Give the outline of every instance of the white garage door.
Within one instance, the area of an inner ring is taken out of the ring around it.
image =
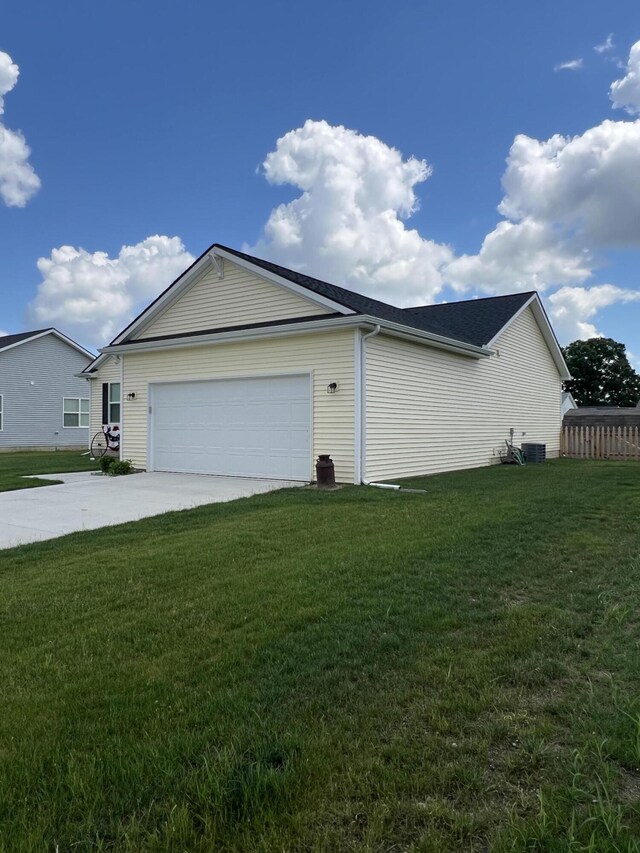
[[[153,469],[157,471],[196,473],[309,481],[311,477],[311,427],[310,376],[275,377],[158,384],[151,387],[151,433]]]

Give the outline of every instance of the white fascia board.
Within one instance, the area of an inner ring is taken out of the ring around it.
[[[351,314],[356,313],[338,303],[317,294],[286,279],[269,272],[220,248],[211,247],[187,270],[154,302],[113,340],[112,346],[118,345],[148,325],[194,285],[207,273],[210,267],[215,267],[216,258],[225,260],[262,278],[278,285],[316,305],[326,308],[334,313]]]
[[[136,319],[123,330],[113,341],[112,345],[117,345],[125,338],[127,338],[147,325],[196,282],[214,263],[211,256],[214,252],[208,251],[180,276]]]
[[[95,378],[93,374],[99,367],[109,356],[100,351],[99,355],[94,358],[80,374],[89,378]]]
[[[93,361],[95,358],[94,354],[86,350],[74,341],[62,333],[55,329],[49,329],[34,335],[30,336],[0,349],[0,352],[5,352],[22,345],[39,339],[48,335],[53,335],[85,356]]]
[[[558,342],[538,294],[534,293],[520,308],[488,343],[487,348],[493,347],[496,342],[529,306],[530,306],[562,380],[567,380],[571,377]]]
[[[552,327],[550,323],[545,310],[537,294],[531,305],[532,311],[539,325],[544,338],[548,346],[561,378],[564,381],[571,379],[571,375]]]
[[[177,336],[161,340],[113,344],[99,350],[105,358],[112,354],[129,353],[191,347],[236,341],[246,341],[272,337],[278,337],[324,331],[328,329],[341,328],[357,324],[340,322],[341,318],[331,318],[326,321],[314,321],[278,326],[260,327],[252,329],[234,330],[216,333],[212,332],[181,337]]]
[[[102,356],[106,357],[111,354],[191,347],[235,341],[246,341],[274,337],[281,337],[348,328],[364,327],[369,328],[380,326],[384,333],[425,345],[453,352],[475,358],[489,357],[492,353],[487,349],[446,338],[392,322],[386,322],[369,315],[350,315],[338,318],[334,317],[278,326],[272,326],[222,332],[212,332],[186,337],[173,337],[162,340],[135,343],[113,344],[100,350]]]
[[[96,356],[92,353],[82,347],[74,341],[62,333],[55,329],[50,332],[70,346],[93,361]]]
[[[368,325],[379,325],[385,334],[420,343],[432,347],[479,359],[480,358],[489,357],[493,354],[488,348],[475,345],[431,333],[403,325],[403,324],[380,320],[373,317],[367,317]]]
[[[342,304],[334,301],[298,284],[265,269],[220,248],[215,248],[214,254],[264,279],[280,286],[311,302],[331,310],[333,312],[348,315],[356,313]]]
[[[51,329],[36,335],[30,336],[6,346],[1,349],[0,348],[0,352],[6,352],[17,347],[27,343],[38,339],[50,333]]]
[[[498,338],[502,336],[505,332],[535,300],[537,298],[535,294],[532,294],[530,298],[516,311],[487,344],[486,346],[490,348],[494,345]]]

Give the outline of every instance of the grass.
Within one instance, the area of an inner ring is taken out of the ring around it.
[[[350,487],[331,493],[293,489],[4,551],[1,556],[0,757],[0,851],[32,851],[439,851],[638,851],[640,834],[640,558],[638,544],[640,465],[565,460],[523,468],[506,466],[412,481],[425,495]]]
[[[44,451],[42,452],[8,452],[0,453],[0,492],[12,490],[30,488],[48,485],[52,485],[57,481],[32,479],[22,479],[26,476],[36,474],[75,472],[90,470],[97,470],[97,464],[87,456],[78,451]]]

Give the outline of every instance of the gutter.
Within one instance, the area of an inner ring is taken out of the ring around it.
[[[109,345],[99,350],[100,356],[175,348],[195,347],[210,344],[259,339],[268,337],[294,335],[330,329],[355,328],[366,326],[381,327],[387,334],[475,358],[484,358],[493,355],[489,349],[431,333],[390,321],[385,321],[370,315],[349,315],[338,318],[332,317],[326,320],[320,319],[293,325],[272,326],[217,333],[210,332],[197,337],[173,337],[166,340]]]

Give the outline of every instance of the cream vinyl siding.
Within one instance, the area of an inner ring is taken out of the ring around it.
[[[318,454],[330,453],[335,463],[337,479],[343,482],[354,482],[354,381],[355,333],[351,330],[253,341],[228,343],[150,352],[124,354],[123,423],[122,458],[131,459],[136,467],[148,468],[149,385],[156,382],[241,377],[253,377],[312,372],[312,441],[314,461]],[[338,383],[338,393],[327,394],[327,385],[332,382]],[[130,401],[125,398],[129,392],[135,392],[136,398]],[[310,462],[309,479],[316,478]]]
[[[107,359],[100,367],[97,373],[92,375],[90,382],[91,394],[89,441],[98,431],[102,429],[102,384],[105,382],[120,382],[121,376],[121,370],[120,363],[112,356]]]
[[[219,279],[216,270],[212,268],[172,304],[153,322],[136,333],[132,339],[145,338],[266,322],[277,320],[321,315],[329,313],[327,309],[278,285],[273,284],[224,260],[224,279]]]
[[[546,444],[548,456],[558,456],[561,421],[561,379],[531,310],[527,308],[492,346],[499,352],[490,358],[475,360],[383,336],[374,337],[367,343],[366,364],[367,397],[366,412],[366,477],[369,481],[483,466],[496,461],[512,426],[515,430],[514,443],[541,442]]]

